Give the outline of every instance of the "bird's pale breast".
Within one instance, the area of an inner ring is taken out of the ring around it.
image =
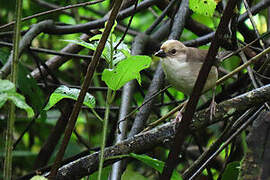
[[[183,61],[180,62],[174,59],[167,59],[162,61],[162,66],[167,79],[171,83],[173,87],[187,95],[190,95],[200,70],[202,63],[195,62],[195,63]],[[208,79],[204,87],[204,88],[203,92],[215,86],[216,81],[218,77],[217,71],[216,67],[212,67],[212,68],[209,74]]]

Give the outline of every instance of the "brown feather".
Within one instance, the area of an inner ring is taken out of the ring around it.
[[[203,63],[208,52],[208,50],[204,50],[191,47],[187,47],[187,62],[191,62],[189,61],[195,62],[199,62]]]

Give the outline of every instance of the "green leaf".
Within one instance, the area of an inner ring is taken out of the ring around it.
[[[78,97],[80,92],[80,89],[65,87],[67,86],[61,86],[55,90],[51,95],[48,103],[44,109],[44,110],[48,110],[58,102],[64,98],[68,98],[70,99],[77,100]],[[94,108],[95,106],[95,99],[91,94],[87,93],[86,94],[83,104],[89,107],[90,108]]]
[[[81,40],[62,40],[64,41],[77,44],[89,49],[90,49],[94,51],[96,50],[98,44],[97,42],[89,43],[86,42]],[[106,44],[101,56],[104,59],[109,63],[110,57],[110,52],[108,48],[109,46],[107,41]]]
[[[117,25],[117,21],[114,21],[114,23],[111,29],[111,33],[113,33],[115,29],[115,28]]]
[[[46,180],[48,179],[42,176],[37,175],[33,177],[29,180]]]
[[[225,170],[223,174],[222,175],[222,179],[220,180],[225,180],[238,179],[238,178],[240,163],[239,161],[234,161],[236,162],[232,162],[227,165]]]
[[[17,107],[25,110],[26,111],[29,118],[34,116],[34,112],[32,108],[25,102],[25,100],[24,96],[20,95],[22,94],[16,93],[8,93],[8,99],[12,101]]]
[[[119,62],[131,56],[130,53],[130,51],[128,47],[125,43],[121,42],[119,46],[118,46],[116,51],[114,52],[113,59],[113,64],[114,66]],[[119,40],[113,43],[114,48],[118,43],[120,39]]]
[[[113,33],[115,28],[117,25],[117,21],[114,21],[114,23],[111,29],[110,33]],[[104,32],[106,25],[107,27],[107,22],[105,22],[104,28],[100,29],[101,32]]]
[[[4,105],[7,100],[9,100],[13,102],[17,107],[26,111],[29,118],[34,116],[34,112],[32,108],[25,102],[25,98],[21,94],[14,92],[8,92],[6,93],[0,93],[0,108]]]
[[[104,69],[103,73],[102,74],[102,79],[107,85],[107,86],[113,90],[117,90],[121,88],[122,86],[128,82],[133,79],[137,79],[140,85],[141,83],[141,79],[140,74],[139,72],[144,69],[149,67],[151,62],[151,58],[147,56],[131,56],[126,59],[118,63],[115,69]]]
[[[21,94],[17,93],[15,89],[15,85],[11,82],[7,80],[1,80],[0,78],[0,108],[5,104],[7,100],[9,100],[13,102],[18,108],[23,109],[27,112],[28,117],[32,117],[34,116],[34,112],[32,108],[25,102],[25,98]]]
[[[100,40],[102,36],[102,34],[98,34],[94,36],[89,39],[89,41],[91,41]]]
[[[156,170],[160,173],[162,173],[164,166],[165,163],[162,161],[158,160],[146,155],[140,155],[132,153],[130,153],[130,156],[136,159],[153,168]],[[172,175],[171,180],[182,180],[182,178],[176,170],[174,170]]]
[[[9,56],[9,52],[5,49],[0,49],[0,63],[5,64],[7,61]],[[0,0],[0,4],[1,4],[1,0]]]
[[[111,30],[110,35],[110,36],[105,44],[104,51],[103,49],[101,57],[106,60],[107,63],[112,63],[109,61],[113,60],[113,66],[115,65],[122,60],[130,56],[130,51],[127,45],[122,42],[120,44],[117,48],[116,52],[112,47],[114,47],[118,44],[119,40],[117,42],[116,37],[113,33],[112,33],[117,24],[117,22],[115,22]],[[79,39],[78,41],[76,40],[62,40],[64,41],[77,44],[87,48],[95,51],[97,47],[98,43],[102,36],[102,34],[98,34],[89,39],[92,43],[88,43],[83,41]],[[103,32],[104,30],[104,28],[99,31]],[[92,42],[93,41],[98,41],[96,42]],[[105,25],[106,27],[106,22]]]
[[[95,51],[96,50],[96,46],[91,43],[88,43],[79,39],[80,40],[64,40],[62,41],[73,43],[80,45],[84,47]]]
[[[42,109],[45,102],[44,96],[43,93],[40,88],[37,84],[36,80],[31,77],[30,75],[30,77],[27,75],[31,73],[23,66],[23,65],[19,63],[18,74],[18,89],[20,89],[21,93],[25,96],[35,111],[36,112],[40,112]],[[41,112],[42,116],[44,115]],[[44,118],[45,120],[45,117]]]
[[[5,104],[8,99],[7,93],[0,93],[0,108]]]
[[[12,92],[16,92],[15,87],[15,85],[11,82],[7,80],[1,80],[0,78],[0,93]]]
[[[121,180],[149,180],[149,178],[147,177],[145,177],[137,171],[136,170],[132,165],[128,165],[123,174],[121,177]]]
[[[189,3],[189,5],[190,9],[196,13],[201,14],[203,15],[212,17],[214,13],[216,6],[216,2],[213,0],[190,0]]]

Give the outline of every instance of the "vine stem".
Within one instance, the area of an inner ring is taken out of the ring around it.
[[[7,180],[11,180],[12,174],[12,156],[13,134],[15,118],[15,112],[16,108],[14,103],[10,103],[9,119],[7,125],[6,141],[5,148],[5,152],[4,173],[4,179]],[[20,39],[21,21],[22,4],[22,0],[16,0],[16,13],[15,26],[14,47],[13,51],[11,52],[13,56],[12,65],[11,75],[11,79],[14,84],[16,90],[17,72],[18,65],[19,59],[19,43]]]
[[[110,102],[112,102],[108,99],[110,99],[112,94],[112,90],[109,88],[107,92],[106,104],[105,115],[103,123],[103,128],[102,139],[100,155],[99,167],[98,174],[98,180],[101,180],[102,170],[104,159],[104,151],[106,143],[106,136],[107,132],[106,134],[108,127],[109,116],[110,108]]]
[[[111,91],[113,90],[110,88],[108,88],[107,93],[106,99],[105,112],[103,124],[102,142],[101,144],[100,157],[98,173],[98,180],[101,180],[102,171],[104,159],[104,151],[106,143],[106,137],[107,133],[108,125],[109,118],[110,106],[112,103],[114,99],[115,91]],[[111,50],[110,54],[109,65],[109,69],[113,69],[114,68],[113,63],[113,56],[114,52],[113,43],[112,32],[110,32],[109,37],[110,50]]]

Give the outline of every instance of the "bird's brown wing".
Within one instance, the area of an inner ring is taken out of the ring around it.
[[[204,50],[195,48],[189,47],[187,51],[187,61],[190,62],[192,58],[193,63],[194,62],[204,62],[205,58],[207,54],[208,50]]]

